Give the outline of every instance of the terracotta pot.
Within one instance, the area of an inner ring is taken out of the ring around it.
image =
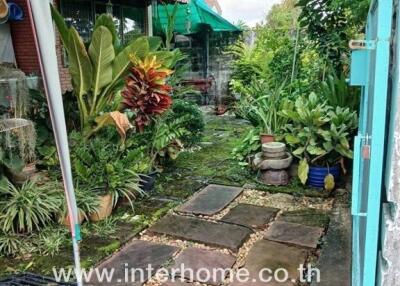
[[[275,142],[275,138],[274,135],[268,134],[260,134],[260,135],[261,144],[272,143],[270,142]]]
[[[62,220],[62,224],[66,226],[66,227],[70,227],[70,223],[68,213]],[[85,216],[83,212],[81,210],[79,213],[79,224],[82,224],[85,218]]]
[[[113,208],[112,198],[111,194],[105,194],[107,195],[100,196],[98,197],[99,203],[98,210],[94,213],[89,214],[90,221],[95,222],[100,221],[110,216],[112,212]]]
[[[37,170],[36,168],[36,164],[35,163],[31,163],[31,164],[26,165],[22,170],[21,172],[11,174],[11,180],[14,184],[19,185],[21,185],[28,180],[32,178],[35,174]]]
[[[224,105],[219,105],[218,107],[217,105],[216,111],[216,115],[219,115],[217,116],[225,114],[228,110],[228,107]]]

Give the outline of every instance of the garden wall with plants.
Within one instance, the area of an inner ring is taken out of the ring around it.
[[[97,18],[91,39],[85,43],[73,26],[68,27],[60,14],[53,8],[53,18],[68,56],[73,88],[72,92],[63,95],[77,203],[84,233],[98,233],[100,237],[107,236],[107,230],[117,222],[109,219],[112,212],[131,207],[138,198],[147,196],[154,187],[154,175],[163,170],[164,165],[175,159],[180,151],[191,146],[201,140],[204,123],[201,111],[196,105],[171,96],[173,90],[177,91],[173,78],[175,66],[186,57],[180,51],[167,49],[159,37],[138,37],[126,44],[121,44],[111,16],[101,15]],[[18,89],[13,91],[14,97],[8,97],[0,103],[2,117],[0,124],[0,257],[5,257],[11,261],[34,256],[40,257],[53,256],[66,247],[68,219],[60,169],[46,99],[42,91],[30,89],[26,84],[26,76],[17,70],[14,76],[24,84]],[[100,251],[101,247],[93,241],[94,251]],[[6,80],[7,86],[16,78]],[[96,255],[87,258],[92,262]]]

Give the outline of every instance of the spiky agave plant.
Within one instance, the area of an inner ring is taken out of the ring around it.
[[[132,54],[131,59],[133,66],[130,70],[130,73],[126,80],[124,92],[122,92],[124,108],[129,108],[136,113],[135,123],[138,130],[142,132],[145,126],[149,124],[153,116],[159,115],[166,111],[172,104],[172,99],[170,95],[172,88],[166,82],[168,76],[172,74],[172,70],[163,67],[162,61],[156,57],[158,55],[149,55],[143,60]]]

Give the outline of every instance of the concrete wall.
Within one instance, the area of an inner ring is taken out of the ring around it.
[[[382,223],[381,255],[379,263],[380,273],[379,285],[388,286],[399,285],[400,277],[400,101],[393,97],[391,106],[392,110],[391,127],[391,135],[389,141],[389,148],[387,159],[386,181],[387,201],[383,206]],[[393,93],[397,98],[397,92]],[[399,85],[394,85],[395,89]]]
[[[210,46],[208,66],[209,76],[213,76],[215,78],[215,82],[209,92],[212,99],[212,104],[216,103],[220,103],[226,98],[230,96],[229,91],[229,83],[232,72],[231,66],[232,58],[230,55],[223,54],[228,46],[234,43],[238,39],[238,34],[229,34],[213,33],[210,38]],[[176,46],[182,49],[182,51],[189,55],[190,63],[190,71],[184,75],[185,79],[199,79],[204,78],[204,69],[206,61],[205,54],[205,46],[204,37],[201,35],[194,35],[189,38],[190,42],[178,43]]]
[[[397,35],[397,41],[394,41],[391,74],[390,80],[392,93],[388,107],[390,108],[389,129],[389,133],[387,145],[387,149],[385,177],[385,187],[386,193],[383,197],[384,202],[382,213],[381,250],[379,261],[378,281],[377,285],[388,286],[400,285],[400,101],[398,97],[400,96],[400,56],[398,48],[395,46],[400,44],[399,40]],[[400,27],[396,27],[396,33],[399,34]]]

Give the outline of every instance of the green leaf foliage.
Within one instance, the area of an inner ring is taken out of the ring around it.
[[[306,159],[304,159],[300,161],[298,168],[298,176],[303,185],[305,185],[308,179],[309,167],[308,163]]]

